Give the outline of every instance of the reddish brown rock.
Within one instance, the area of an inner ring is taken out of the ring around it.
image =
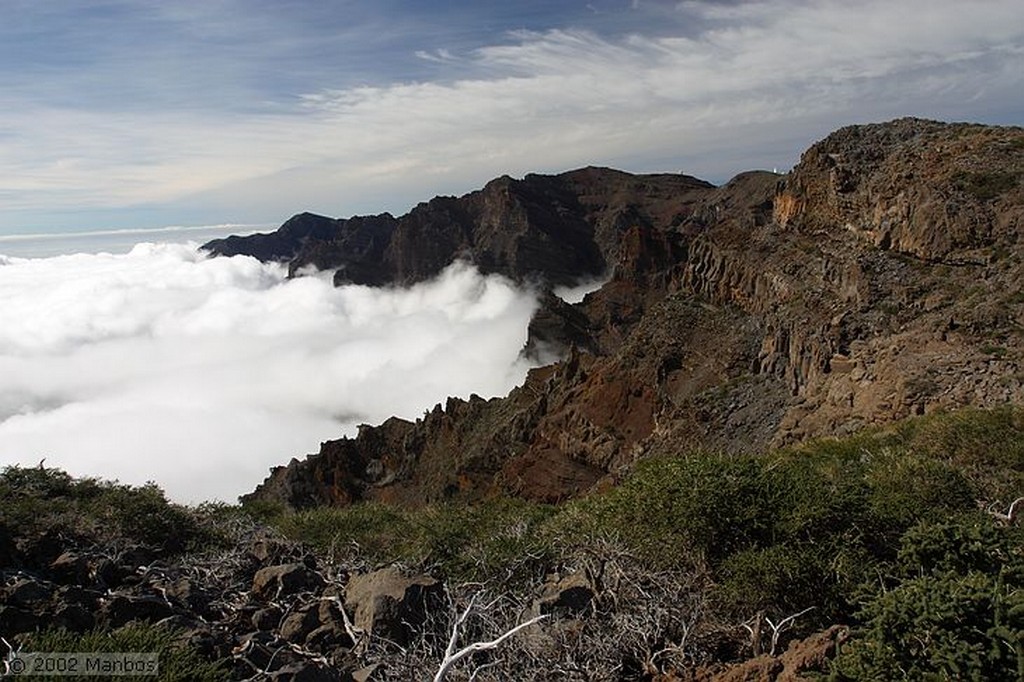
[[[844,626],[834,625],[826,630],[812,635],[804,639],[791,642],[786,651],[778,656],[762,655],[739,664],[699,669],[693,672],[682,671],[663,677],[663,682],[670,682],[674,680],[693,682],[797,682],[816,678],[812,675],[828,672],[828,665],[837,653],[837,649],[849,636],[849,629]]]
[[[573,497],[615,477],[639,458],[701,447],[728,451],[759,450],[821,436],[839,435],[937,410],[1002,404],[1024,396],[1024,248],[1020,241],[1024,211],[1024,130],[905,119],[884,124],[844,128],[811,147],[791,174],[743,173],[718,189],[679,176],[633,176],[588,168],[559,176],[496,181],[480,192],[417,212],[416,233],[427,239],[435,210],[476,212],[469,234],[480,236],[479,264],[521,273],[524,262],[547,268],[543,259],[508,260],[514,240],[585,234],[597,247],[610,281],[576,305],[546,302],[533,327],[531,352],[563,350],[562,361],[532,371],[521,386],[502,399],[450,399],[415,422],[395,420],[361,430],[359,437],[324,443],[318,454],[276,470],[250,498],[280,500],[297,507],[372,499],[415,505],[453,497],[472,499],[500,491],[549,502]],[[552,271],[551,282],[566,276],[575,267]]]

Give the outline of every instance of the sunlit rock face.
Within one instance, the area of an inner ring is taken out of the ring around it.
[[[718,189],[682,176],[633,176],[592,168],[549,178],[499,179],[475,194],[423,204],[416,211],[463,207],[496,205],[507,213],[500,238],[473,221],[442,224],[440,241],[487,269],[521,277],[539,269],[538,280],[558,283],[569,273],[586,275],[591,261],[605,270],[604,284],[576,304],[546,295],[531,325],[530,350],[556,363],[531,371],[523,384],[501,399],[449,400],[419,419],[364,428],[356,437],[325,442],[318,454],[277,469],[252,496],[303,506],[374,498],[415,504],[451,497],[475,497],[501,491],[536,499],[559,500],[603,486],[640,458],[703,447],[729,451],[763,449],[965,405],[989,406],[1019,399],[1022,394],[1022,254],[1020,240],[1024,202],[1024,130],[904,119],[842,129],[810,148],[791,174],[745,172]],[[578,234],[592,240],[602,260],[569,260],[571,267],[547,267],[545,260],[509,257],[551,251],[543,239],[567,236],[561,248],[580,255]],[[394,254],[399,233],[429,241],[429,220],[403,234],[403,217],[385,254]],[[418,277],[415,267],[386,265],[393,278]],[[427,271],[445,259],[432,252],[415,266]],[[506,239],[532,240],[533,248],[502,249]]]

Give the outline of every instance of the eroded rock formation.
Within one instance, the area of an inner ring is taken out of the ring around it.
[[[549,296],[531,326],[531,345],[562,352],[564,360],[532,371],[523,384],[503,399],[451,399],[414,423],[396,419],[361,430],[357,437],[324,443],[319,453],[276,469],[250,498],[282,501],[296,507],[374,499],[415,505],[452,496],[471,498],[502,491],[541,500],[563,499],[602,486],[640,457],[701,447],[756,450],[961,405],[992,405],[1022,398],[1024,386],[1021,358],[1024,311],[1021,232],[1024,226],[1024,130],[904,119],[890,123],[844,128],[811,147],[789,175],[748,172],[717,188],[685,176],[638,176],[592,168],[554,176],[498,179],[467,197],[434,199],[399,219],[383,216],[337,221],[326,233],[324,219],[296,216],[278,235],[212,243],[215,253],[244,252],[286,260],[295,273],[307,264],[339,268],[336,281],[407,283],[430,277],[457,257],[469,258],[483,270],[556,285],[610,270],[609,282],[575,306]]]
[[[203,247],[216,255],[248,254],[266,261],[285,261],[293,275],[308,266],[336,270],[335,283],[380,284],[407,284],[431,278],[458,258],[470,260],[485,274],[498,273],[519,281],[539,279],[552,284],[573,284],[582,277],[600,275],[615,261],[622,237],[636,225],[648,228],[683,220],[689,213],[688,206],[713,185],[688,176],[667,174],[639,176],[603,168],[586,168],[556,176],[530,175],[519,181],[506,176],[491,181],[481,190],[459,198],[438,196],[397,219],[388,214],[335,219],[304,213],[293,217],[274,233],[213,240]]]

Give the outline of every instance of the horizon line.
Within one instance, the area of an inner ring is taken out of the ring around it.
[[[40,233],[22,233],[10,235],[0,235],[0,242],[9,241],[26,241],[34,239],[56,239],[72,237],[91,237],[142,234],[197,231],[206,230],[235,228],[258,229],[275,227],[275,223],[223,223],[218,224],[191,226],[168,226],[141,228],[130,228]]]

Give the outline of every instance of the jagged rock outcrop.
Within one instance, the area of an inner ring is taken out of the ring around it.
[[[1024,250],[1020,242],[1024,204],[1024,130],[902,119],[891,123],[844,128],[810,148],[790,175],[748,172],[715,189],[680,176],[628,176],[596,168],[515,182],[504,178],[465,198],[421,205],[414,229],[399,227],[390,249],[431,233],[425,218],[441,206],[492,216],[463,233],[480,267],[521,277],[535,268],[551,267],[550,282],[588,271],[531,258],[501,261],[534,250],[497,249],[505,229],[524,240],[543,223],[545,235],[588,235],[612,277],[603,287],[572,306],[549,297],[532,325],[531,343],[565,358],[531,372],[522,386],[503,399],[451,399],[414,423],[398,420],[361,430],[357,437],[324,443],[319,454],[278,469],[249,498],[279,500],[298,507],[376,498],[414,505],[456,495],[470,498],[498,490],[545,501],[563,499],[602,485],[640,457],[701,447],[729,450],[756,450],[818,436],[836,435],[922,413],[965,405],[992,405],[1020,399],[1024,392],[1021,328],[1024,324]],[[429,269],[406,264],[397,281]],[[479,206],[510,213],[503,222]],[[563,247],[580,254],[576,241]]]
[[[845,228],[880,249],[890,249],[926,260],[952,263],[983,262],[989,254],[979,251],[996,245],[1009,246],[1018,243],[1024,212],[1022,205],[1020,129],[964,124],[947,124],[917,119],[904,119],[881,125],[851,126],[835,133],[806,151],[777,201],[776,220],[781,226],[792,226],[807,234]]]
[[[239,255],[250,255],[262,261],[288,261],[295,257],[308,242],[325,242],[335,239],[340,232],[339,225],[340,221],[309,213],[301,213],[291,218],[273,233],[257,234],[242,237],[234,235],[211,241],[204,247],[220,255],[228,256]]]
[[[688,206],[714,186],[689,176],[673,174],[637,176],[605,168],[587,168],[555,176],[529,175],[519,181],[506,176],[491,181],[483,189],[459,198],[439,197],[419,205],[397,220],[388,214],[336,220],[306,213],[293,217],[274,233],[213,240],[203,247],[214,255],[248,254],[262,260],[287,262],[292,275],[309,266],[336,270],[335,282],[376,285],[414,283],[434,276],[458,258],[470,260],[485,274],[498,273],[519,281],[540,280],[552,285],[575,283],[580,277],[601,275],[615,261],[623,234],[637,225],[649,227],[683,220],[689,213]]]

